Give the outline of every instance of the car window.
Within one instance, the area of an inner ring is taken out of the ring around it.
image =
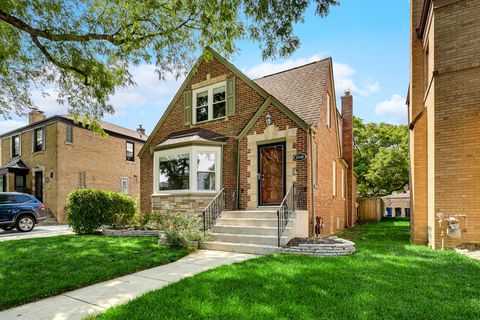
[[[11,202],[16,203],[22,203],[31,202],[31,198],[27,196],[21,195],[12,195],[11,198]]]
[[[0,194],[0,204],[7,204],[9,199],[8,199],[9,197],[7,195],[3,194],[4,195]]]

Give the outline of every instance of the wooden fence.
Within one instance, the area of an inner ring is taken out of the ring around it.
[[[358,216],[359,222],[380,221],[384,214],[385,206],[384,201],[380,198],[358,198],[357,201],[359,205],[358,208]]]

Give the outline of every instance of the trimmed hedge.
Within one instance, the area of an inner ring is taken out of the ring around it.
[[[136,203],[131,197],[119,193],[93,189],[79,189],[70,194],[67,201],[67,217],[69,225],[73,228],[74,232],[78,234],[92,234],[103,225],[114,225],[125,226],[131,224],[134,219],[136,211]]]

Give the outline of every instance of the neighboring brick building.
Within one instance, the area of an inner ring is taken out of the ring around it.
[[[313,215],[323,217],[325,225],[324,233],[331,233],[355,224],[354,208],[355,204],[352,144],[352,97],[348,91],[342,99],[344,117],[337,111],[333,78],[332,59],[326,59],[258,79],[253,81],[213,50],[209,49],[213,55],[213,60],[207,62],[200,58],[158,123],[139,155],[141,159],[141,207],[144,212],[180,212],[200,214],[221,189],[225,188],[227,199],[226,209],[237,210],[278,207],[287,192],[295,185],[297,200],[301,198],[308,215],[305,219],[305,232],[313,233]]]
[[[0,191],[14,191],[31,193],[44,202],[52,211],[58,222],[66,222],[65,210],[68,194],[77,188],[94,188],[126,193],[137,199],[139,198],[140,172],[140,166],[136,154],[142,147],[147,137],[141,127],[136,131],[126,129],[107,122],[100,123],[109,137],[104,137],[85,128],[68,117],[64,116],[54,116],[46,118],[42,112],[35,109],[29,114],[29,125],[0,135],[2,157],[2,163],[0,167]]]
[[[475,0],[411,0],[411,75],[409,93],[409,111],[411,154],[411,178],[412,218],[411,237],[413,242],[429,244],[432,248],[453,247],[461,243],[480,242],[480,52],[480,2]]]

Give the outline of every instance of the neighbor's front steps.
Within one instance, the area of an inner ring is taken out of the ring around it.
[[[257,209],[259,210],[235,211],[225,211],[217,221],[215,225],[209,233],[215,240],[201,243],[200,247],[204,249],[256,254],[261,254],[280,253],[280,248],[278,245],[278,224],[277,211],[272,209]],[[281,239],[281,246],[285,245],[289,240],[289,234],[295,217],[293,214]]]

